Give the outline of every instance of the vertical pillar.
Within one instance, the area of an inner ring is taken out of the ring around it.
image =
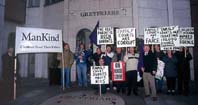
[[[35,78],[48,78],[48,54],[47,54],[41,53],[43,54],[35,54]]]
[[[168,0],[167,2],[168,6],[167,4],[168,8],[168,25],[170,26],[174,25],[174,21],[173,8],[173,0]]]
[[[20,73],[18,74],[22,77],[28,77],[28,54],[18,54],[19,61],[18,59],[19,63],[18,61],[19,65],[19,71],[16,71]]]
[[[4,0],[0,0],[0,49],[2,49],[3,43],[4,42],[3,39],[4,39],[3,37],[4,33],[3,35],[4,23],[4,13],[5,1]],[[2,76],[2,60],[0,60],[0,80]],[[0,55],[1,55],[5,52],[3,50],[0,50]]]
[[[138,0],[132,0],[132,21],[133,23],[132,24],[135,29],[136,27],[136,33],[138,37],[139,34],[139,21],[138,17],[139,19],[138,12]]]

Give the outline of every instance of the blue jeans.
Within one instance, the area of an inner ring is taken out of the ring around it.
[[[160,81],[160,79],[157,79],[155,78],[156,87],[157,91],[162,91],[163,85],[163,77]]]
[[[64,77],[65,75],[64,79],[64,83],[66,84],[64,84],[68,89],[70,85],[70,69],[68,68],[64,68]],[[62,76],[62,85],[63,83],[63,74]]]
[[[87,64],[83,63],[78,63],[77,66],[77,71],[78,85],[79,87],[83,86],[87,87]]]

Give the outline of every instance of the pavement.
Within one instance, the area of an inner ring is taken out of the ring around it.
[[[95,90],[89,87],[90,88],[81,88],[77,87],[76,83],[73,83],[71,88],[67,89],[66,89],[63,91],[61,86],[55,85],[49,86],[48,80],[46,79],[42,79],[24,78],[26,79],[21,79],[17,84],[17,99],[13,101],[5,102],[0,102],[1,103],[0,105],[41,105],[51,99],[56,99],[53,97],[56,97],[62,94],[69,94],[84,91],[88,93],[94,93]],[[164,93],[158,94],[158,100],[153,102],[151,97],[144,98],[144,91],[143,87],[139,87],[139,89],[138,91],[139,95],[137,96],[134,95],[128,96],[125,94],[120,93],[118,94],[114,91],[109,91],[108,90],[107,95],[112,95],[112,97],[118,96],[124,100],[125,105],[198,105],[198,87],[196,83],[192,82],[191,85],[191,91],[189,95],[190,96],[174,95],[175,96],[170,95],[166,95],[164,89]],[[60,105],[58,102],[57,105]],[[114,105],[118,105],[116,104],[111,104]],[[104,105],[106,104],[102,104],[100,105]]]

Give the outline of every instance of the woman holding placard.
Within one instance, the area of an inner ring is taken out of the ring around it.
[[[131,95],[131,91],[133,87],[133,93],[136,95],[138,95],[137,90],[137,70],[138,62],[139,54],[135,53],[135,49],[134,47],[130,47],[129,49],[129,53],[126,53],[125,58],[124,56],[124,60],[126,63],[126,73],[127,85],[128,91],[127,95],[129,96]]]
[[[114,52],[113,54],[111,46],[107,45],[106,48],[105,54],[101,54],[103,55],[101,56],[104,60],[104,65],[108,66],[109,68],[109,77],[111,80],[111,74],[112,76],[111,69],[111,65],[112,59],[114,55]],[[110,89],[111,86],[109,86],[113,84],[112,83],[110,79],[110,83],[107,87],[107,90],[111,90]]]
[[[162,60],[165,55],[163,51],[160,50],[160,45],[155,45],[154,48],[154,53],[157,58],[158,62],[162,62],[163,64]],[[161,77],[156,78],[156,75],[155,78],[156,88],[158,93],[161,93],[162,91],[164,79],[163,81],[163,75],[159,76]],[[162,70],[161,72],[162,74],[164,70],[163,70],[164,66],[162,68],[162,65],[159,65],[158,64],[158,68],[161,68],[159,66],[161,66],[161,67],[163,71]],[[159,72],[158,69],[157,72]]]
[[[112,62],[117,62],[124,61],[124,54],[122,48],[116,48],[115,54],[114,55],[112,59]],[[125,85],[124,87],[125,83],[126,82],[113,82],[113,85],[117,87],[117,92],[118,94],[121,90],[123,94],[124,92],[125,94]]]
[[[174,56],[172,51],[171,50],[167,50],[167,55],[163,58],[164,64],[165,62],[164,74],[166,78],[167,82],[167,89],[168,89],[167,93],[168,95],[170,94],[174,95],[175,93],[176,82],[177,72],[177,67],[176,69],[177,62],[177,58]]]
[[[78,86],[80,87],[85,86],[83,87],[87,87],[87,60],[89,56],[91,53],[91,49],[85,50],[85,46],[84,44],[80,44],[80,46],[78,50],[75,55],[77,67],[77,72],[78,82]]]

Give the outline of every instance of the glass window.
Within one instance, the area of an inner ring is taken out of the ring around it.
[[[61,1],[65,1],[63,0],[45,0],[45,6],[50,5]]]
[[[28,7],[40,7],[40,0],[29,0],[28,5]]]

